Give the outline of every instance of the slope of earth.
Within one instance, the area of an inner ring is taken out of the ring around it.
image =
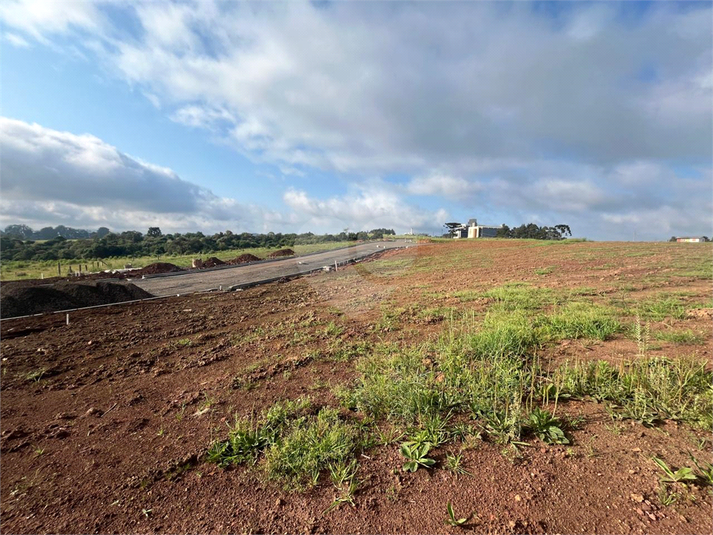
[[[0,294],[0,313],[3,318],[7,318],[85,307],[149,298],[153,295],[130,283],[89,280],[81,282],[60,281],[51,285],[27,285],[17,284],[7,287],[3,284]]]
[[[692,458],[703,468],[712,461],[710,428],[665,416],[624,417],[610,404],[587,397],[535,402],[559,415],[569,443],[551,444],[530,432],[510,441],[473,415],[453,409],[447,440],[427,453],[437,464],[408,473],[398,445],[426,428],[423,420],[405,423],[394,416],[372,417],[344,399],[369,382],[369,362],[385,365],[413,353],[424,378],[446,358],[438,352],[463,326],[485,333],[494,317],[561,318],[575,301],[618,322],[611,335],[600,339],[575,336],[548,339],[532,349],[546,371],[571,361],[627,362],[687,359],[711,368],[711,247],[705,244],[543,243],[527,241],[464,241],[387,252],[381,259],[341,270],[237,292],[195,295],[74,313],[70,325],[54,316],[2,321],[2,345],[0,529],[12,533],[144,532],[279,533],[457,533],[461,528],[446,524],[448,502],[457,517],[469,517],[463,528],[480,533],[711,533],[711,493]],[[270,479],[269,460],[262,453],[249,462],[222,467],[207,460],[206,453],[216,441],[224,441],[237,418],[259,418],[279,401],[311,399],[305,423],[323,407],[335,407],[341,421],[358,423],[372,439],[352,456],[358,463],[354,489],[346,494],[323,465],[316,484],[287,491],[284,479]],[[674,469],[689,467],[697,474],[696,482],[665,483],[654,456]],[[434,384],[444,380],[435,372]]]

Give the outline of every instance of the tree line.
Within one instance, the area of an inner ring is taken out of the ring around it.
[[[101,228],[94,232],[61,226],[45,228],[37,232],[25,225],[10,225],[0,233],[0,261],[60,260],[65,259],[99,259],[113,257],[124,257],[205,254],[234,249],[291,247],[295,245],[376,239],[395,234],[393,229],[378,228],[370,231],[350,232],[346,229],[338,234],[317,235],[310,232],[300,234],[290,233],[286,234],[269,232],[265,234],[222,232],[206,236],[202,232],[165,234],[157,227],[150,227],[145,235],[137,231],[128,231],[117,233]],[[51,237],[38,239],[39,235]]]
[[[506,238],[530,239],[549,240],[560,240],[572,235],[569,225],[561,224],[550,227],[546,226],[541,227],[533,223],[525,224],[518,227],[511,228],[504,224],[497,232],[497,237]]]
[[[501,238],[533,239],[546,240],[560,240],[572,235],[569,225],[561,224],[550,227],[546,226],[541,227],[533,223],[529,223],[516,227],[511,228],[507,225],[503,224],[497,231],[496,237]],[[445,237],[454,237],[455,233],[467,229],[466,225],[456,222],[450,222],[443,225],[449,230]]]

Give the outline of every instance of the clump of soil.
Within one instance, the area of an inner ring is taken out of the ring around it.
[[[228,261],[228,264],[239,264],[251,262],[260,261],[260,257],[247,253],[239,256],[233,259]]]
[[[203,262],[201,267],[204,268],[210,268],[226,264],[227,263],[223,261],[216,257],[210,257],[205,261]]]
[[[0,315],[4,318],[50,312],[67,309],[121,302],[153,297],[151,294],[133,284],[103,281],[79,282],[61,282],[54,285],[3,288],[0,298]]]
[[[276,258],[290,256],[296,255],[294,251],[290,249],[283,249],[276,251],[268,255],[268,258]]]
[[[151,264],[138,271],[132,272],[132,275],[145,275],[167,273],[174,272],[183,271],[183,269],[171,263],[166,263],[160,262]]]

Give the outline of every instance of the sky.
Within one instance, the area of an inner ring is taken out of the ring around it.
[[[0,225],[107,227],[117,231],[158,226],[165,232],[338,232],[377,228],[443,234],[443,223],[474,218],[485,225],[568,224],[576,236],[599,240],[666,240],[673,235],[713,235],[713,19],[712,2],[329,2],[97,1],[5,0],[0,5]]]

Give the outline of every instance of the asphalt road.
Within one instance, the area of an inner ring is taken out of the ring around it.
[[[335,261],[339,263],[360,259],[382,250],[409,247],[415,247],[416,243],[409,240],[398,240],[391,242],[376,242],[362,244],[343,249],[252,264],[223,267],[206,271],[194,271],[132,280],[133,283],[156,296],[165,296],[190,293],[221,288],[225,290],[233,286],[255,284],[283,277],[307,273],[325,266],[334,266]]]

